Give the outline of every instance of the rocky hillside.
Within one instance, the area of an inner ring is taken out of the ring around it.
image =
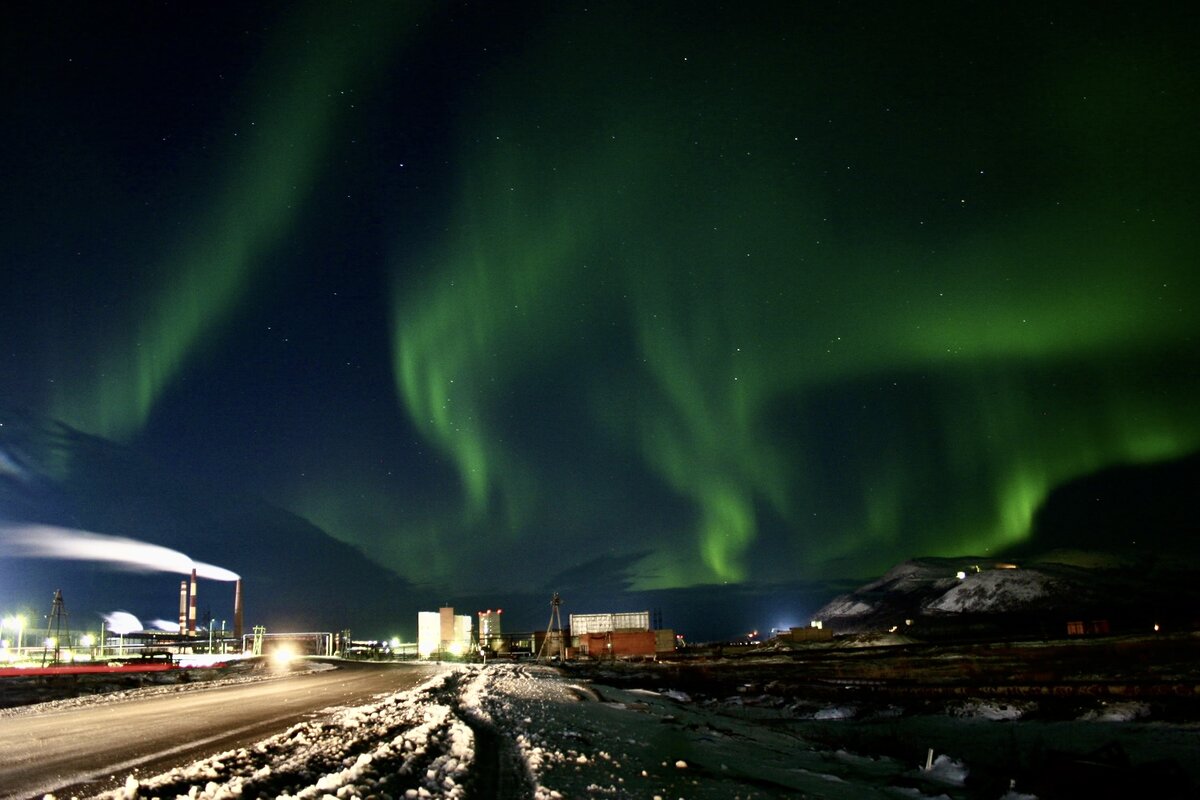
[[[858,633],[900,630],[916,636],[1030,631],[1054,635],[1065,633],[1067,621],[1105,622],[1111,630],[1152,630],[1154,625],[1189,628],[1194,621],[1197,596],[1195,571],[1180,566],[1138,562],[1108,554],[1058,550],[1019,564],[973,557],[913,559],[896,566],[879,579],[834,599],[813,615],[838,633]]]

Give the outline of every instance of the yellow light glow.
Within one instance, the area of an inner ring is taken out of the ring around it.
[[[290,645],[280,645],[273,650],[271,656],[274,663],[280,665],[286,665],[297,657],[295,650]]]
[[[462,644],[459,642],[451,642],[448,647],[448,651],[454,656],[458,656],[462,654],[464,649]]]

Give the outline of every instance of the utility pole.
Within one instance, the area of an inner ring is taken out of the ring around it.
[[[560,661],[565,660],[565,652],[560,611],[561,599],[558,592],[554,592],[551,601],[551,612],[546,635],[536,660],[540,662],[544,653],[547,653],[553,630],[557,630],[557,643]]]
[[[57,589],[54,594],[51,611],[48,620],[46,639],[53,641],[53,656],[52,665],[57,665],[60,660],[62,618],[67,615],[61,589]],[[48,646],[43,645],[43,653],[42,666],[46,666],[46,658]]]

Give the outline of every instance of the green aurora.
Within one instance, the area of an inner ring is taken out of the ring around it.
[[[142,266],[129,265],[133,290],[122,307],[109,310],[100,321],[104,333],[88,342],[72,341],[69,352],[56,356],[69,380],[57,384],[51,402],[52,415],[86,431],[118,439],[128,438],[143,429],[163,394],[180,381],[189,358],[221,336],[221,329],[271,262],[271,256],[293,232],[310,187],[328,155],[334,122],[350,103],[346,88],[370,82],[360,74],[365,64],[395,56],[388,48],[402,44],[394,35],[402,30],[396,8],[379,4],[342,19],[330,30],[325,13],[315,6],[298,15],[266,45],[262,60],[232,102],[234,110],[217,122],[216,154],[203,158],[222,165],[215,180],[204,174],[211,166],[205,162],[180,168],[200,184],[213,187],[209,198],[174,225],[182,233],[156,247],[155,261]],[[95,348],[84,356],[81,349]]]
[[[81,430],[125,441],[186,426],[181,396],[256,345],[236,335],[287,303],[262,287],[297,287],[334,268],[301,254],[319,238],[388,295],[377,339],[390,384],[360,393],[385,403],[404,434],[351,433],[337,393],[276,428],[305,431],[270,452],[230,456],[273,476],[252,486],[412,581],[434,586],[471,573],[482,589],[534,564],[550,579],[614,558],[632,590],[872,575],[911,556],[997,552],[1028,539],[1036,510],[1058,484],[1111,465],[1159,462],[1200,451],[1197,242],[1195,125],[1186,110],[1198,89],[1184,37],[1084,24],[1062,43],[1041,14],[914,21],[897,8],[851,27],[832,13],[794,8],[783,19],[644,11],[634,22],[616,11],[550,10],[501,33],[459,30],[448,11],[421,28],[414,15],[370,7],[333,25],[319,10],[275,30],[232,91],[214,98],[214,152],[149,179],[190,198],[170,220],[127,223],[129,263],[112,266],[121,301],[79,312],[90,326],[45,324],[36,405]],[[411,149],[428,157],[421,193],[382,187],[385,169],[346,168],[340,149],[352,103],[372,106],[374,148],[399,163]],[[329,187],[379,196],[380,238],[319,223]],[[211,389],[215,393],[307,395],[302,377],[284,389],[264,383]],[[419,106],[417,84],[438,79],[438,101]],[[449,143],[433,141],[437,124],[452,131]],[[214,433],[213,452],[234,446]]]
[[[808,56],[722,51],[719,42],[644,57],[635,38],[614,54],[612,32],[584,46],[567,32],[547,39],[572,45],[533,57],[486,88],[499,102],[479,110],[463,148],[464,175],[448,240],[424,259],[437,279],[397,283],[394,342],[397,384],[413,421],[457,464],[466,511],[439,530],[472,529],[487,511],[498,512],[505,538],[521,537],[534,486],[560,498],[554,477],[529,469],[531,444],[505,435],[505,417],[521,384],[554,379],[554,371],[620,343],[622,362],[574,411],[572,424],[615,439],[691,509],[677,524],[688,532],[652,549],[630,574],[635,588],[661,588],[750,579],[764,516],[790,532],[771,580],[851,561],[865,574],[906,555],[995,552],[1028,536],[1034,512],[1054,485],[1105,466],[1179,457],[1200,446],[1200,420],[1188,405],[1197,383],[1188,345],[1195,331],[1194,204],[1163,190],[1172,184],[1183,131],[1145,118],[1173,116],[1171,101],[1146,102],[1146,90],[1172,78],[1143,71],[1140,85],[1124,86],[1120,59],[1086,81],[1094,87],[1120,86],[1086,106],[1068,64],[1039,78],[1042,107],[1022,110],[1043,124],[1028,133],[1017,123],[971,147],[898,153],[906,173],[930,185],[912,190],[886,161],[889,138],[916,139],[929,121],[914,112],[864,143],[862,158],[844,157],[805,104],[856,114],[837,90],[807,85]],[[663,76],[655,85],[588,79],[611,73],[613,63],[632,74]],[[1023,164],[1011,152],[1055,152],[1068,163],[1055,174],[1035,157]],[[971,111],[986,122],[1015,110],[990,97]],[[1157,132],[1131,154],[1109,145],[1135,139],[1121,124]],[[913,194],[912,206],[877,210],[903,191]]]

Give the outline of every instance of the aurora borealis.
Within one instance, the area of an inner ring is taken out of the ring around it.
[[[1186,12],[1129,3],[1110,8],[779,4],[742,9],[524,4],[519,8],[363,3],[342,7],[74,8],[71,13],[35,12],[3,33],[12,122],[6,125],[2,404],[32,408],[86,432],[124,442],[183,472],[264,495],[443,600],[468,578],[475,594],[525,581],[536,590],[600,581],[629,592],[869,577],[910,556],[996,553],[1028,539],[1035,512],[1056,486],[1107,467],[1177,459],[1200,451],[1196,171],[1197,27]]]

